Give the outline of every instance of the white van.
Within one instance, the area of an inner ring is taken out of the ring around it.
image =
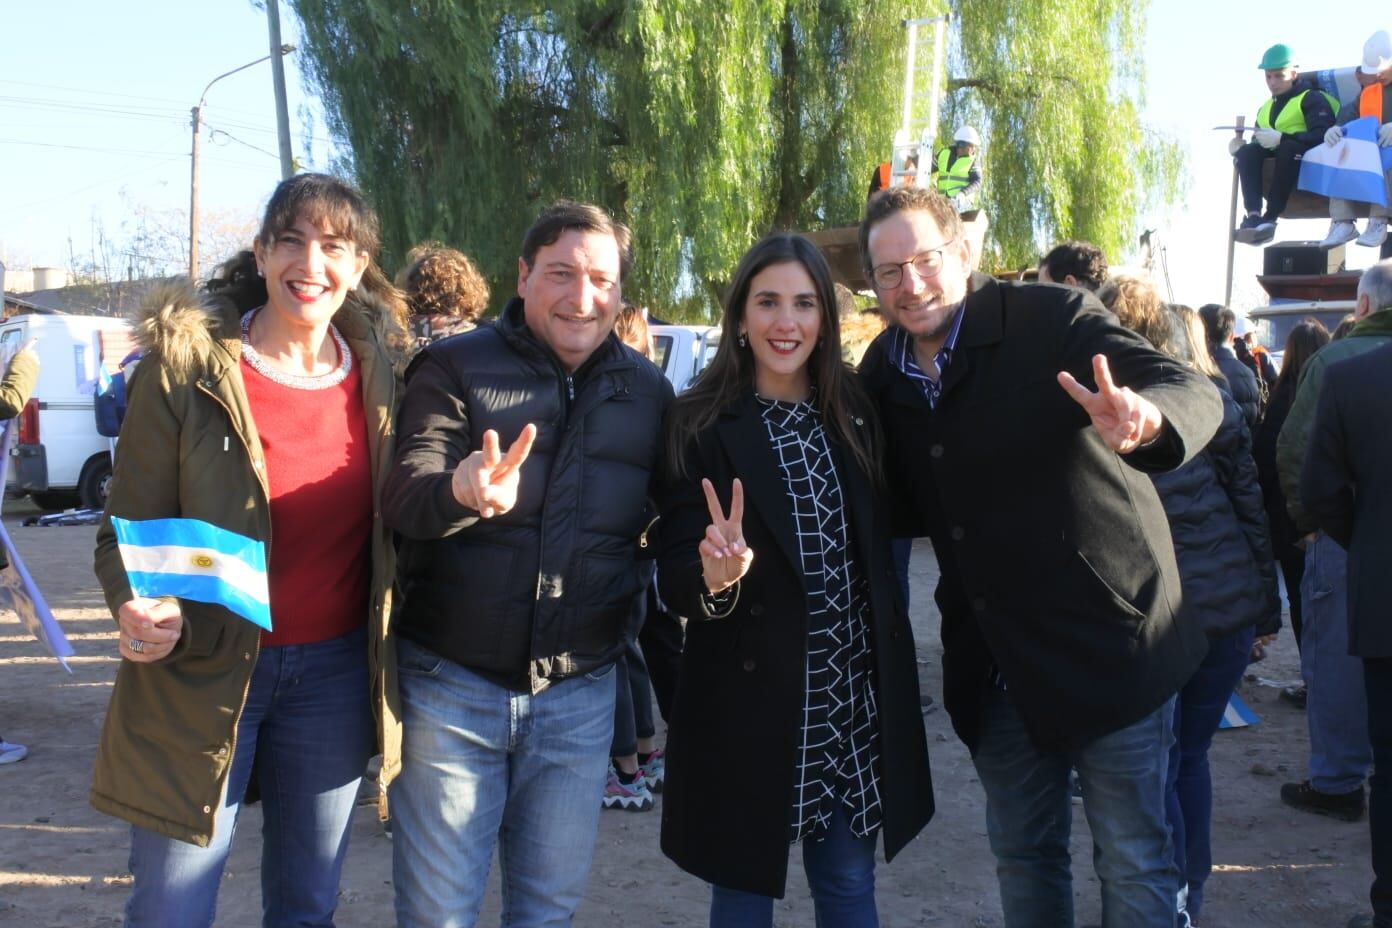
[[[94,408],[99,365],[104,365],[108,374],[116,371],[121,360],[135,347],[127,321],[120,317],[48,314],[25,314],[0,321],[0,357],[7,357],[32,338],[38,340],[35,347],[40,359],[39,376],[33,393],[17,420],[18,429],[12,445],[6,488],[16,495],[27,492],[41,508],[60,509],[75,505],[98,509],[104,506],[110,480],[112,440],[97,433]]]

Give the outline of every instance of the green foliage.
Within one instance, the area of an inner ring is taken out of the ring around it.
[[[354,177],[379,208],[388,268],[419,240],[435,239],[460,247],[479,261],[499,302],[513,292],[521,236],[541,207],[560,197],[590,200],[608,208],[634,230],[635,272],[625,291],[659,310],[679,305],[687,318],[711,307],[740,254],[763,233],[778,228],[809,230],[857,222],[872,168],[886,157],[899,120],[905,17],[933,15],[933,2],[834,0],[556,0],[544,4],[495,0],[288,0],[304,26],[303,66],[322,93],[329,125],[353,153],[340,169]],[[954,63],[945,120],[972,119],[985,134],[988,199],[1000,260],[1034,259],[1036,237],[1087,236],[1113,251],[1128,237],[1140,190],[1165,178],[1165,158],[1131,158],[1141,135],[1135,117],[1140,14],[1118,0],[960,0],[954,13]]]
[[[1119,257],[1134,239],[1136,213],[1150,201],[1174,198],[1183,176],[1182,152],[1176,143],[1145,130],[1138,115],[1143,103],[1142,46],[1145,4],[1111,0],[958,0],[943,125],[945,139],[960,122],[974,123],[983,132],[986,205],[992,224],[987,266],[1015,267],[1036,262],[1040,245],[1070,237],[1093,241],[1111,256]]]

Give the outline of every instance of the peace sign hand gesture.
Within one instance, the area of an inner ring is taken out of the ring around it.
[[[536,425],[528,423],[504,456],[501,452],[497,431],[490,429],[483,434],[483,449],[473,452],[460,462],[453,473],[451,487],[455,498],[461,505],[477,511],[483,519],[506,513],[515,505],[518,491],[520,467],[528,456],[537,433]]]
[[[755,555],[745,542],[742,531],[744,499],[741,481],[737,477],[733,482],[732,487],[730,516],[726,517],[711,480],[703,478],[702,485],[712,522],[699,545],[705,583],[711,594],[719,594],[739,581],[747,572]]]
[[[1163,416],[1153,403],[1125,387],[1117,387],[1112,379],[1106,357],[1100,353],[1093,357],[1093,368],[1098,390],[1095,394],[1082,385],[1067,372],[1060,372],[1057,379],[1061,386],[1090,416],[1093,426],[1107,445],[1119,454],[1125,454],[1152,440],[1163,426]]]

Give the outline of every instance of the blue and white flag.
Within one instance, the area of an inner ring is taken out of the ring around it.
[[[1219,730],[1245,727],[1259,723],[1260,719],[1245,703],[1235,691],[1230,697],[1219,725]]]
[[[13,609],[26,629],[49,650],[68,672],[73,673],[65,658],[74,656],[74,650],[54,616],[42,593],[30,574],[4,525],[0,521],[0,545],[7,557],[7,562],[0,570],[0,606]],[[4,423],[0,436],[0,489],[4,486],[7,475],[10,445],[15,429],[14,420]]]
[[[1386,206],[1388,202],[1384,173],[1392,164],[1392,148],[1380,149],[1377,143],[1379,124],[1377,117],[1368,116],[1351,122],[1344,127],[1344,135],[1336,145],[1321,144],[1306,152],[1302,158],[1297,187],[1325,196]]]
[[[264,543],[199,520],[178,518],[132,521],[113,517],[111,521],[133,594],[144,597],[173,596],[222,606],[265,629],[271,630],[267,565]]]

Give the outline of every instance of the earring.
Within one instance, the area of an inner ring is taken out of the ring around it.
[[[741,332],[738,337],[738,343],[741,348],[747,347],[747,335],[745,332]]]
[[[257,269],[257,276],[264,279],[265,274],[263,269],[259,266]]]

